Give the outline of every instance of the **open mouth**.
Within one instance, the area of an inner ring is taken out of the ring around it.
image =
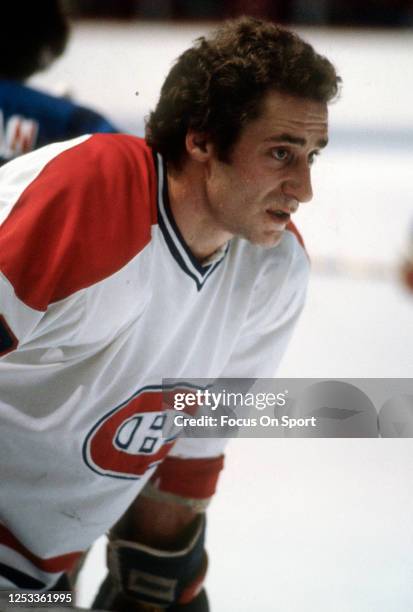
[[[283,223],[288,223],[290,219],[290,214],[282,211],[280,210],[275,211],[267,210],[268,214],[270,214],[272,218],[273,218]]]

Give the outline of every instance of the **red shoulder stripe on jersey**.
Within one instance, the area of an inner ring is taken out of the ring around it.
[[[290,231],[294,234],[306,253],[308,257],[308,255],[306,251],[304,241],[300,233],[297,228],[293,222],[289,222],[286,227],[286,229]]]
[[[44,559],[35,555],[16,539],[16,537],[4,526],[0,524],[0,544],[12,549],[19,553],[27,559],[34,565],[41,570],[46,572],[55,573],[70,570],[83,553],[81,552],[75,552],[50,558]]]
[[[157,222],[157,179],[152,153],[143,140],[135,137],[115,134],[98,134],[64,151],[47,163],[33,182],[25,189],[0,229],[0,268],[13,286],[18,297],[33,309],[45,310],[50,303],[60,300],[111,275],[120,269],[149,243],[151,235],[151,225]]]
[[[224,456],[223,455],[213,458],[187,459],[171,456],[167,456],[163,462],[157,469],[151,480],[154,486],[159,490],[184,497],[196,499],[208,499],[215,493],[217,481],[224,464]]]

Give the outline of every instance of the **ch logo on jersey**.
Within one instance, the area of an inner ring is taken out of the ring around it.
[[[111,477],[126,479],[138,479],[150,469],[155,468],[165,457],[175,442],[177,435],[176,429],[169,437],[166,428],[169,410],[173,404],[173,395],[177,390],[167,392],[160,387],[145,387],[137,392],[124,403],[112,410],[101,419],[88,434],[83,445],[83,457],[88,467],[99,474]]]

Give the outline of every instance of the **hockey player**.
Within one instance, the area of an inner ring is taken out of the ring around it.
[[[1,411],[0,588],[50,589],[73,567],[90,544],[111,527],[108,557],[109,573],[96,600],[95,607],[111,610],[208,610],[202,583],[208,565],[204,548],[205,512],[223,465],[224,438],[194,439],[164,435],[165,413],[162,379],[272,377],[304,303],[309,264],[290,216],[312,197],[310,174],[314,158],[327,143],[327,103],[336,96],[339,80],[333,66],[294,33],[269,23],[246,18],[226,23],[209,38],[201,38],[177,60],[164,83],[158,105],[148,120],[146,141],[127,135],[93,135],[51,145],[11,162],[0,171],[1,226],[0,231],[0,377]]]
[[[64,98],[44,93],[22,83],[39,70],[47,68],[65,49],[69,31],[69,27],[58,0],[44,0],[40,2],[20,2],[16,0],[4,4],[2,11],[0,50],[0,164],[19,155],[52,142],[64,140],[87,133],[119,131],[111,123],[98,113]]]

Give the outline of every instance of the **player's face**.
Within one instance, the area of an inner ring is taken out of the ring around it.
[[[301,202],[307,202],[312,199],[311,166],[315,157],[327,143],[328,117],[326,104],[294,97],[276,92],[271,92],[265,97],[262,115],[245,126],[233,150],[229,164],[220,162],[214,153],[209,160],[206,182],[206,202],[208,214],[218,230],[230,236],[237,235],[262,246],[274,246],[279,242],[292,213],[296,212]]]

